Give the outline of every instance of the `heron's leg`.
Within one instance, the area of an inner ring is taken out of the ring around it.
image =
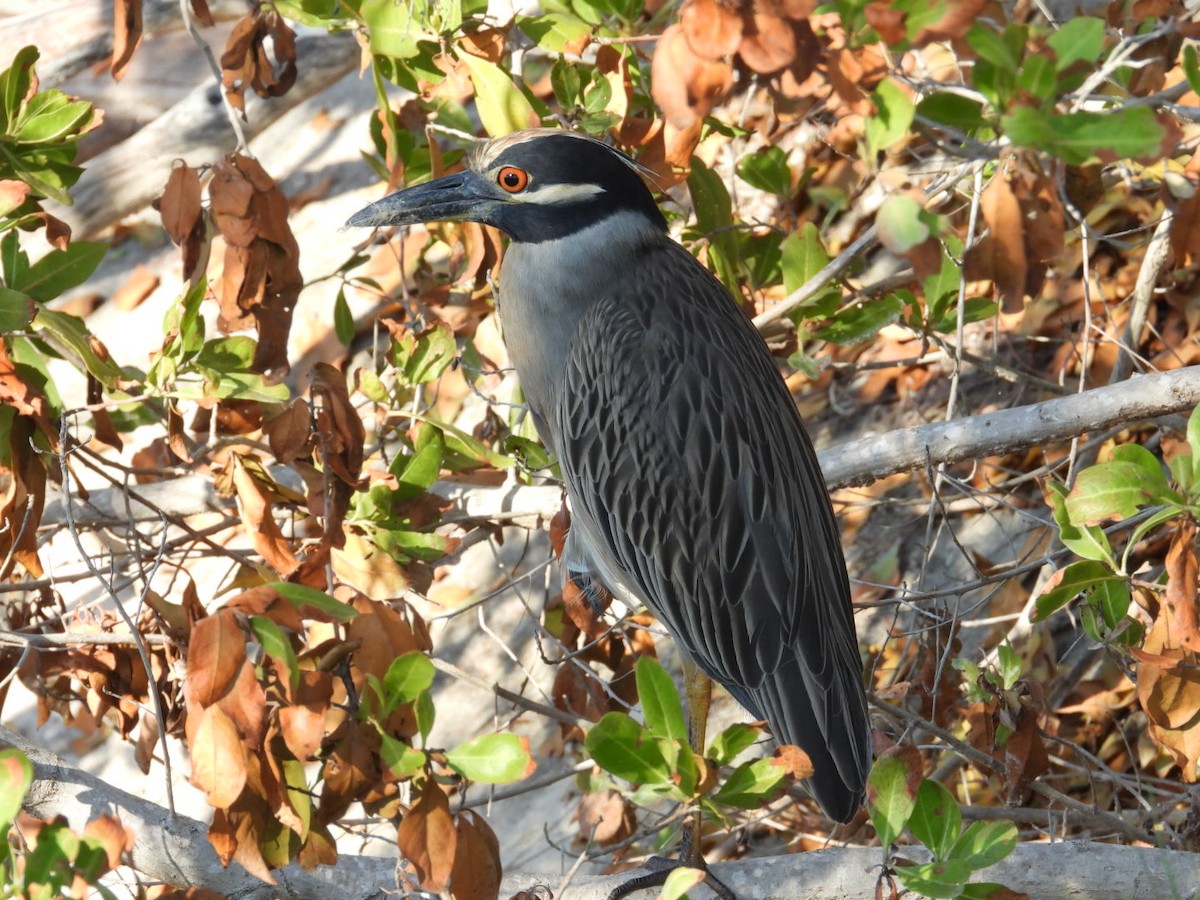
[[[609,893],[607,900],[620,900],[637,890],[662,886],[672,870],[684,866],[701,869],[706,872],[705,882],[720,900],[738,900],[737,895],[726,885],[709,872],[702,856],[702,820],[699,807],[688,813],[682,834],[679,861],[653,857],[647,863],[648,872],[620,884]],[[703,755],[713,682],[688,659],[682,663],[688,711],[689,744],[697,754]]]
[[[684,659],[683,672],[688,711],[688,732],[690,746],[697,755],[704,757],[707,721],[712,695],[712,681],[692,661]],[[685,865],[704,868],[704,862],[701,854],[702,838],[702,820],[700,810],[698,806],[689,813],[682,836],[680,857]]]

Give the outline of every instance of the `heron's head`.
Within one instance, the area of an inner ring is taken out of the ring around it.
[[[389,195],[353,215],[347,226],[394,226],[436,221],[471,221],[496,226],[517,242],[532,243],[560,239],[622,212],[640,214],[661,231],[666,224],[640,174],[645,170],[615,149],[595,139],[565,131],[536,129],[517,132],[485,143],[469,156],[467,169]]]

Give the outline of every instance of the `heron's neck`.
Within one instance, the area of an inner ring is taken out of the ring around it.
[[[646,243],[670,240],[642,213],[622,211],[560,239],[535,243],[512,242],[506,252],[500,273],[499,302],[505,341],[529,405],[540,419],[547,422],[552,413],[568,352],[574,343],[579,322],[594,302],[613,291],[621,291],[629,280],[629,262]]]

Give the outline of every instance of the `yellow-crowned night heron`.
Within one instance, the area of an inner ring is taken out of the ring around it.
[[[871,755],[870,730],[844,560],[822,476],[803,423],[765,344],[719,281],[666,234],[666,223],[633,161],[599,141],[560,131],[531,129],[482,144],[464,171],[389,195],[350,218],[351,226],[405,225],[428,221],[467,220],[496,226],[512,239],[502,264],[498,298],[505,339],[539,433],[560,464],[574,511],[564,561],[571,576],[586,588],[590,579],[643,602],[664,624],[696,667],[726,688],[749,712],[767,721],[777,741],[801,746],[813,762],[812,791],[830,818],[848,822],[861,804]],[[708,696],[689,690],[693,728],[702,734]]]

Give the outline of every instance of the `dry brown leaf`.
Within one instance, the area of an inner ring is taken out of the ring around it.
[[[469,810],[458,814],[455,821],[455,828],[457,835],[449,887],[452,900],[489,900],[498,896],[500,890],[502,871],[499,842],[494,832],[484,818]]]
[[[105,814],[101,814],[86,823],[83,833],[83,837],[97,839],[106,853],[109,868],[114,869],[121,865],[123,854],[134,847],[134,834],[125,827],[118,818]]]
[[[245,752],[234,723],[219,706],[210,706],[200,713],[195,733],[188,743],[191,762],[191,781],[199,789],[205,792],[208,804],[218,809],[226,809],[236,801],[246,783],[246,763]]]
[[[300,682],[293,703],[279,710],[280,730],[287,747],[297,759],[304,761],[314,757],[324,737],[326,715],[329,710],[333,694],[333,679],[329,672],[306,670],[301,672]],[[286,670],[279,665],[281,679],[286,680]]]
[[[1200,150],[1197,150],[1187,164],[1184,173],[1193,188],[1191,195],[1181,200],[1176,201],[1170,197],[1174,210],[1170,233],[1170,243],[1176,267],[1194,265],[1200,258]]]
[[[1028,266],[1024,287],[1025,295],[1037,296],[1041,293],[1049,267],[1063,255],[1065,232],[1065,214],[1054,179],[1043,174],[1026,173],[1012,184],[1017,194],[1025,227],[1023,235]]]
[[[243,663],[231,688],[217,703],[234,724],[238,733],[249,749],[261,745],[266,725],[266,697],[261,685],[257,679],[254,665],[247,659]]]
[[[775,73],[789,66],[795,61],[797,54],[796,36],[791,22],[778,16],[762,12],[756,8],[745,12],[743,38],[738,51],[740,57],[749,68],[761,74]]]
[[[261,5],[238,22],[231,34],[221,57],[222,83],[231,105],[244,112],[245,106],[244,93],[251,86],[257,95],[264,98],[281,96],[291,88],[297,76],[295,53],[295,33],[273,7]]]
[[[222,609],[193,625],[188,646],[186,684],[189,704],[195,703],[203,708],[216,704],[233,686],[246,659],[245,636],[232,610]]]
[[[158,287],[160,280],[158,276],[142,265],[138,265],[112,297],[112,303],[115,308],[123,312],[128,312],[136,308]]]
[[[1195,545],[1196,525],[1192,520],[1186,519],[1175,529],[1166,558],[1167,585],[1159,615],[1168,617],[1168,629],[1172,646],[1200,653],[1200,611],[1198,607],[1198,585],[1200,581]]]
[[[240,516],[247,531],[252,537],[256,551],[262,556],[265,562],[285,578],[301,565],[274,519],[273,511],[260,484],[250,473],[241,457],[235,454],[231,458],[233,484],[235,488]]]
[[[679,25],[691,50],[699,57],[709,60],[720,60],[736,53],[742,41],[743,21],[736,8],[722,4],[717,0],[690,0],[680,11]]]
[[[114,13],[113,52],[111,70],[112,77],[119,81],[125,73],[134,53],[140,45],[143,35],[143,23],[142,0],[114,0]]]
[[[867,5],[864,11],[867,23],[878,32],[882,40],[889,45],[896,45],[905,39],[907,34],[905,24],[907,17],[906,12],[895,8],[886,0],[876,0]]]
[[[784,744],[777,747],[774,756],[778,763],[784,766],[792,777],[800,780],[809,778],[813,775],[815,770],[808,754],[797,746],[788,744]]]
[[[706,116],[716,102],[731,89],[733,81],[733,69],[725,60],[706,60],[692,51],[679,25],[672,25],[665,30],[656,45],[652,63],[652,94],[667,121],[678,129],[688,129],[696,125]]]
[[[208,27],[212,27],[215,23],[212,14],[207,5],[207,0],[190,0],[190,4],[193,17],[202,24]]]
[[[1024,244],[1024,225],[1019,201],[1004,173],[998,172],[980,196],[980,212],[989,232],[967,253],[967,277],[971,280],[991,280],[1006,312],[1020,311],[1023,304],[1028,265]]]
[[[1041,735],[1038,730],[1037,715],[1031,708],[1023,706],[1018,714],[1016,730],[1009,736],[1004,749],[1004,795],[1008,805],[1022,805],[1028,796],[1030,783],[1049,769],[1049,758]]]
[[[611,790],[589,791],[581,797],[573,818],[579,823],[580,837],[588,841],[593,841],[603,846],[622,841],[631,836],[636,830],[636,813],[631,803],[619,792]]]
[[[452,820],[447,797],[433,778],[426,778],[418,800],[403,817],[397,830],[397,842],[400,852],[415,870],[421,889],[438,893],[445,889],[454,866],[458,835]]]

